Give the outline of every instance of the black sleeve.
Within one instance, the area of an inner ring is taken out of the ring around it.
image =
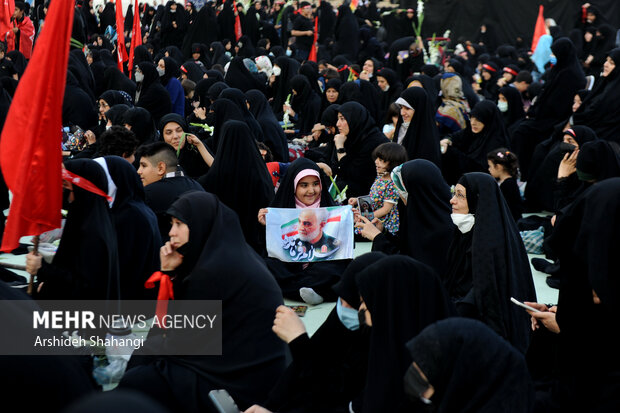
[[[375,237],[372,243],[372,247],[371,251],[376,252],[382,252],[389,255],[399,254],[401,252],[400,243],[400,238],[398,235],[394,235],[388,232],[383,232]]]

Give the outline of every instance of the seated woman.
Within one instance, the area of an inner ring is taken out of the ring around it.
[[[299,131],[299,136],[306,136],[312,132],[312,127],[319,121],[321,109],[321,99],[312,88],[306,76],[302,75],[296,75],[290,80],[291,96],[290,105],[284,104],[282,109],[285,113],[288,112],[291,120],[295,125],[295,129]],[[284,132],[289,133],[290,129]]]
[[[369,266],[357,275],[356,280],[361,299],[360,312],[360,328],[370,328],[370,344],[366,386],[364,391],[363,408],[359,411],[368,412],[395,412],[405,401],[406,397],[403,390],[402,380],[408,367],[413,362],[404,344],[419,333],[427,326],[441,319],[455,316],[455,310],[437,274],[429,267],[409,257],[396,255],[384,258]]]
[[[441,140],[442,152],[442,171],[448,184],[454,184],[463,173],[472,172],[482,172],[487,171],[487,155],[491,150],[502,147],[508,147],[509,143],[508,136],[502,120],[500,112],[496,104],[488,100],[480,102],[472,109],[470,119],[466,128]]]
[[[283,302],[278,286],[261,259],[245,241],[240,225],[235,213],[210,193],[190,192],[183,195],[167,210],[172,219],[169,241],[160,249],[162,289],[166,281],[171,281],[175,300],[222,300],[222,356],[163,356],[141,357],[135,352],[118,387],[135,389],[148,395],[172,411],[186,412],[210,411],[212,405],[207,394],[214,389],[227,389],[242,410],[255,403],[261,403],[283,372],[285,359],[283,343],[271,331],[274,312]],[[172,330],[164,336],[150,334],[145,345],[152,339],[167,342],[186,338],[183,331]]]
[[[510,296],[522,301],[533,301],[536,296],[529,262],[522,240],[499,187],[492,176],[486,173],[468,173],[461,177],[456,185],[454,195],[450,202],[452,206],[452,219],[457,226],[447,256],[448,267],[443,276],[443,282],[456,306],[459,315],[480,320],[510,342],[520,351],[524,353],[529,346],[529,322],[523,310],[510,302]]]
[[[271,410],[281,412],[323,412],[327,413],[348,411],[350,401],[355,406],[360,403],[366,379],[369,339],[369,330],[360,328],[357,308],[360,304],[359,293],[355,280],[356,275],[366,267],[385,257],[382,253],[372,252],[361,255],[351,262],[343,274],[341,281],[332,288],[338,295],[337,306],[332,310],[323,324],[310,338],[300,318],[288,307],[282,306],[277,309],[273,330],[284,341],[288,343],[293,359],[278,383],[271,392],[265,406]]]
[[[440,82],[441,88],[441,103],[437,110],[435,117],[439,128],[439,134],[442,136],[451,133],[455,133],[463,129],[467,126],[467,121],[470,110],[468,103],[463,93],[462,80],[459,76],[453,73],[445,73],[442,77]]]
[[[355,226],[362,228],[362,235],[373,242],[372,251],[379,251],[389,254],[402,254],[407,255],[433,268],[439,275],[444,272],[446,265],[446,257],[451,237],[455,229],[450,217],[450,189],[444,180],[438,167],[429,161],[421,159],[405,162],[400,168],[392,172],[394,182],[401,198],[398,205],[400,221],[399,231],[393,235],[364,220]]]
[[[286,263],[274,258],[265,258],[266,264],[273,274],[282,290],[284,297],[296,300],[302,299],[311,304],[318,304],[324,300],[335,301],[336,297],[331,288],[340,278],[350,260],[343,260],[316,262],[307,264],[295,263]],[[322,181],[322,175],[321,170],[317,164],[305,158],[300,158],[290,164],[285,175],[282,179],[277,194],[269,206],[275,208],[314,208],[334,206],[334,202],[328,191],[328,184]],[[258,221],[265,226],[267,209],[261,209],[258,214]]]
[[[524,357],[509,344],[484,324],[477,321],[455,317],[437,322],[429,326],[407,343],[407,348],[413,362],[409,367],[404,379],[405,392],[413,403],[412,410],[430,403],[438,411],[468,411],[470,408],[477,412],[494,412],[505,411],[509,405],[512,412],[531,412],[535,400],[534,387]],[[471,363],[477,367],[471,369]]]

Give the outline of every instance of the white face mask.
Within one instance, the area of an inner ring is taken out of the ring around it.
[[[463,234],[467,233],[471,230],[475,223],[475,216],[472,214],[455,214],[451,214],[451,218],[453,222]]]
[[[281,72],[281,68],[278,66],[274,66],[273,69],[273,75],[277,77],[280,76]]]
[[[165,74],[165,69],[163,69],[159,67],[156,68],[156,69],[160,77],[164,76]]]
[[[137,72],[136,71],[135,76],[136,83],[139,83],[143,81],[144,80],[144,76],[143,73],[139,72]]]
[[[292,54],[292,50],[288,49],[286,51],[286,55],[290,57]]]
[[[497,105],[499,110],[503,113],[508,111],[508,102],[506,101],[498,101]]]

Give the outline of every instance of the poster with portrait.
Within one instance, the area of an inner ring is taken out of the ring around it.
[[[299,262],[303,263],[347,259],[353,259],[353,216],[352,207],[348,205],[339,207],[295,209],[289,208],[269,208],[266,217],[266,240],[268,255],[284,262]]]

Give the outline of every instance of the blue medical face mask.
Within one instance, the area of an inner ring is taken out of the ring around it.
[[[337,314],[340,320],[344,326],[348,329],[352,331],[358,330],[359,326],[358,311],[355,309],[344,307],[341,302],[341,298],[338,298],[337,303]]]
[[[287,49],[285,53],[287,54],[285,55],[290,57],[292,55],[292,51],[291,49]]]
[[[552,65],[556,65],[557,63],[557,58],[555,56],[551,56],[549,62]]]

